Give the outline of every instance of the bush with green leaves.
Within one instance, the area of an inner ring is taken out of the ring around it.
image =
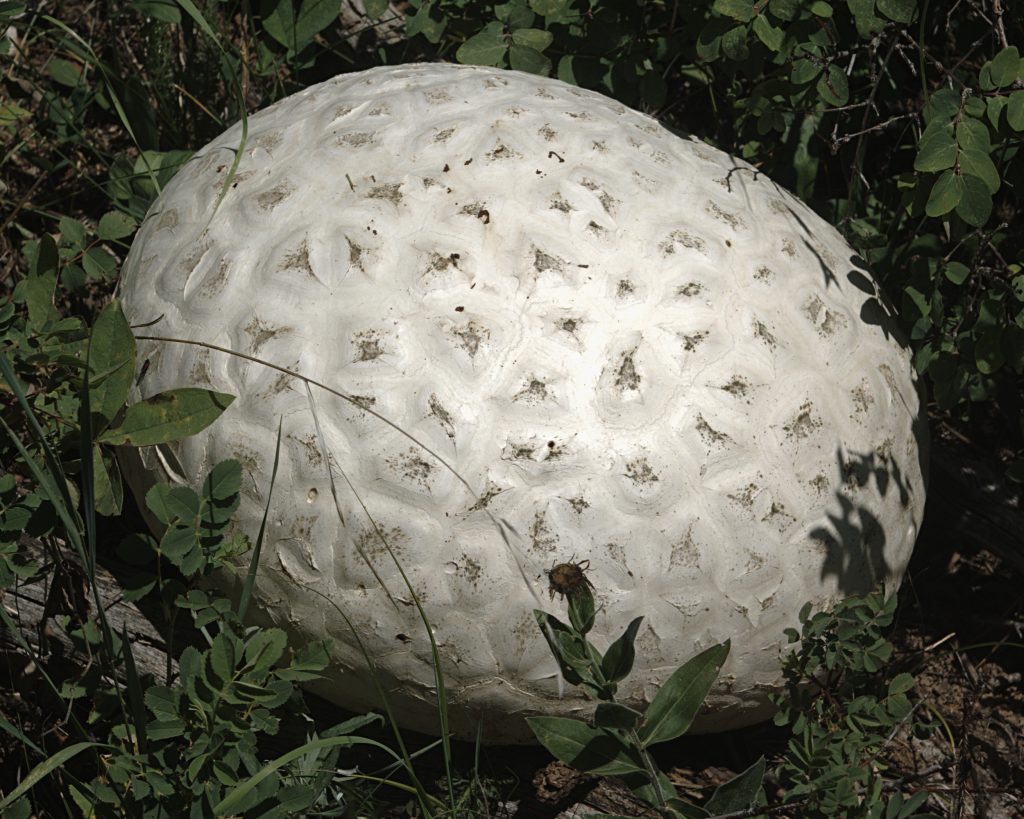
[[[924,790],[907,799],[886,776],[886,751],[900,731],[924,737],[933,727],[910,697],[916,682],[911,672],[887,674],[894,650],[884,633],[893,621],[897,600],[895,595],[886,600],[881,589],[862,597],[852,597],[838,603],[831,611],[812,613],[809,604],[800,612],[801,630],[787,629],[789,641],[797,646],[784,660],[785,691],[776,697],[776,725],[788,726],[792,732],[786,755],[776,772],[786,789],[785,802],[799,807],[801,817],[900,818],[933,816],[917,812],[929,796]]]

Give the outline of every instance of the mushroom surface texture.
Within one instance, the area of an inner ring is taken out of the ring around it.
[[[604,97],[551,79],[488,68],[425,63],[341,75],[252,115],[233,177],[229,176],[242,138],[238,124],[198,152],[181,169],[150,210],[126,261],[120,292],[131,323],[157,322],[142,333],[207,342],[286,368],[345,393],[344,399],[249,359],[178,343],[141,341],[138,359],[150,361],[139,394],[202,385],[239,397],[204,433],[158,452],[143,449],[129,479],[137,493],[176,472],[197,484],[215,463],[233,457],[243,465],[243,498],[236,526],[255,538],[267,500],[279,418],[283,439],[253,604],[261,621],[286,628],[296,643],[332,637],[332,666],[311,689],[353,710],[379,707],[361,641],[401,723],[413,729],[438,731],[430,642],[386,542],[434,625],[454,732],[472,738],[480,718],[488,742],[530,742],[524,714],[589,715],[594,705],[562,682],[531,610],[542,607],[565,619],[566,599],[549,595],[553,565],[582,564],[599,608],[592,639],[602,650],[641,614],[634,671],[619,687],[623,701],[641,708],[677,666],[711,644],[731,639],[731,654],[695,728],[717,732],[770,716],[785,637],[806,600],[817,609],[882,582],[893,593],[909,561],[925,502],[925,423],[909,352],[877,283],[837,231],[755,168]]]

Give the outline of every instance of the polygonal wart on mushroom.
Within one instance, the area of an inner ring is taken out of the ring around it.
[[[549,79],[493,69],[432,64],[392,67],[336,77],[251,117],[234,182],[217,202],[242,133],[237,126],[197,153],[154,204],[125,265],[121,291],[132,323],[163,319],[149,332],[221,345],[300,372],[355,397],[348,403],[303,384],[245,359],[183,345],[141,342],[139,359],[153,362],[142,386],[147,394],[188,383],[199,372],[205,385],[239,396],[219,422],[179,447],[183,474],[201,476],[217,461],[243,451],[251,463],[272,464],[278,419],[283,419],[282,453],[255,598],[259,616],[289,629],[296,641],[333,637],[333,666],[314,689],[352,709],[375,707],[376,694],[346,617],[376,661],[395,714],[409,727],[436,731],[430,644],[379,532],[387,537],[436,628],[454,730],[471,737],[481,716],[487,741],[527,741],[522,714],[578,714],[590,706],[573,691],[561,696],[555,664],[539,631],[522,627],[548,590],[552,565],[583,565],[600,607],[592,638],[605,644],[638,614],[646,618],[635,671],[622,686],[623,699],[640,706],[673,669],[702,648],[729,638],[733,649],[698,729],[719,730],[763,719],[778,673],[783,634],[807,599],[819,607],[880,581],[893,591],[909,559],[924,505],[923,424],[910,361],[876,286],[840,235],[803,204],[745,163],[668,130],[611,100]],[[270,476],[264,472],[248,485],[236,525],[251,535],[258,529]],[[151,474],[160,477],[158,459],[142,453]],[[340,510],[334,506],[328,470],[333,468]]]

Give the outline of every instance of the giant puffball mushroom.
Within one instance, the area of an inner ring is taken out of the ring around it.
[[[436,732],[436,700],[429,639],[382,536],[400,562],[434,627],[455,733],[471,737],[482,718],[487,741],[529,741],[524,714],[587,715],[594,704],[564,685],[531,611],[542,604],[564,617],[564,600],[549,601],[547,573],[555,563],[584,562],[600,608],[592,638],[602,649],[641,614],[635,670],[619,689],[624,701],[642,708],[676,666],[709,645],[731,638],[731,653],[696,728],[707,732],[746,725],[768,716],[786,637],[806,600],[817,609],[882,582],[893,592],[909,560],[925,504],[925,426],[910,358],[887,303],[862,262],[835,229],[753,167],[600,95],[549,79],[487,68],[433,64],[387,67],[343,75],[289,97],[253,116],[232,177],[242,132],[238,124],[190,158],[154,204],[126,260],[120,294],[133,325],[161,319],[144,333],[210,343],[295,371],[347,394],[347,401],[252,360],[196,346],[145,340],[138,353],[150,363],[142,394],[192,384],[239,396],[217,423],[162,453],[146,450],[132,480],[200,480],[216,462],[233,457],[244,466],[244,495],[236,526],[254,536],[266,505],[279,418],[283,420],[282,446],[254,602],[260,618],[288,629],[296,643],[333,638],[332,666],[313,690],[353,710],[377,707],[376,691],[353,629],[371,656],[399,722]]]

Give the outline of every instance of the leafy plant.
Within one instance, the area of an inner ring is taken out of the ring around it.
[[[537,621],[566,681],[581,688],[598,701],[591,723],[564,717],[531,717],[526,719],[538,740],[558,759],[580,770],[600,774],[621,776],[637,796],[665,816],[702,817],[749,808],[763,799],[761,784],[766,764],[763,757],[738,776],[718,788],[703,808],[687,803],[678,796],[672,783],[658,768],[649,750],[652,746],[678,738],[687,731],[713,685],[729,651],[729,642],[713,646],[687,661],[668,678],[643,713],[616,700],[618,685],[631,671],[635,656],[634,640],[643,618],[635,618],[603,654],[586,637],[594,625],[595,605],[590,587],[585,583],[567,591],[569,624],[551,614],[535,609]]]
[[[881,589],[867,595],[843,600],[830,611],[811,614],[809,603],[800,612],[801,630],[787,629],[790,642],[800,644],[784,661],[785,692],[775,698],[779,711],[774,722],[793,731],[786,755],[777,772],[786,789],[784,802],[799,807],[800,815],[810,817],[925,818],[933,815],[919,812],[929,793],[921,791],[907,799],[886,780],[885,750],[901,728],[924,736],[931,728],[910,697],[916,682],[909,672],[885,675],[894,649],[883,633],[891,625],[896,607],[895,595],[886,600]]]

